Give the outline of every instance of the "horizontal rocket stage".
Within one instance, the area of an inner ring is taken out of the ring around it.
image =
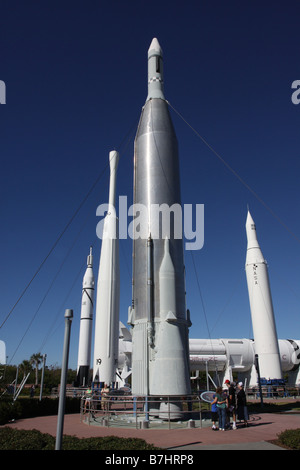
[[[189,339],[189,365],[191,371],[206,371],[219,372],[225,376],[227,372],[237,372],[241,378],[248,377],[248,386],[257,386],[257,380],[256,374],[252,374],[255,360],[255,341],[248,339],[225,339]],[[278,342],[282,372],[291,373],[290,385],[300,386],[300,374],[299,370],[300,358],[300,340],[279,340]],[[127,373],[127,377],[130,374],[131,366],[132,342],[130,333],[124,325],[120,322],[119,357],[118,365],[121,375],[125,366]]]

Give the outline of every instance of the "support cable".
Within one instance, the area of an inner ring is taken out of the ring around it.
[[[241,177],[222,157],[199,133],[192,125],[188,123],[186,119],[168,102],[169,105],[174,111],[202,141],[217,157],[229,170],[254,196],[270,213],[299,243],[300,239],[280,218],[265,202]]]

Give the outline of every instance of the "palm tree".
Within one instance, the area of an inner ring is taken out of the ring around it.
[[[40,364],[41,364],[43,357],[40,352],[35,354],[33,354],[30,358],[30,363],[35,369],[35,384],[37,387],[38,383],[38,369]]]
[[[25,375],[32,370],[32,366],[30,362],[31,361],[25,360],[20,364],[19,369],[20,367],[20,369],[23,373],[23,377],[24,379]]]

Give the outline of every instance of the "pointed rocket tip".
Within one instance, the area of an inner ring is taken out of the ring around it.
[[[169,239],[166,235],[165,239],[164,246],[166,252],[169,252]]]
[[[115,150],[109,152],[109,161],[111,168],[111,169],[116,169],[118,165],[119,159],[119,152]]]
[[[255,223],[254,222],[249,210],[249,206],[247,209],[247,214],[246,225],[251,224]]]
[[[252,217],[249,210],[248,209],[246,224],[245,224],[247,239],[248,243],[247,245],[247,249],[252,248],[259,248],[259,244],[257,240],[256,226]]]
[[[148,52],[154,50],[158,52],[160,56],[161,54],[162,56],[162,50],[160,45],[157,39],[158,38],[153,38],[149,48]]]
[[[90,253],[87,258],[87,267],[92,267],[93,263],[92,247],[91,245],[90,247]]]
[[[163,65],[163,53],[157,38],[154,37],[148,50],[148,92],[147,101],[154,98],[165,100],[164,93],[164,88]]]

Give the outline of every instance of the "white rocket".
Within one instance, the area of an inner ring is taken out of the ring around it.
[[[153,368],[151,376],[150,389],[152,395],[160,395],[162,391],[166,395],[172,395],[182,387],[185,392],[187,391],[186,382],[186,371],[189,371],[187,360],[186,349],[181,337],[182,333],[178,324],[176,304],[176,275],[169,249],[169,241],[167,237],[165,240],[164,254],[159,271],[160,311],[160,321],[157,325],[158,332],[157,336],[156,347],[157,351],[155,361],[153,361]]]
[[[135,140],[134,159],[134,205],[146,208],[145,232],[133,240],[133,292],[132,305],[129,309],[128,323],[132,326],[132,391],[134,395],[166,396],[171,394],[174,398],[174,418],[177,411],[176,397],[190,394],[190,381],[188,353],[188,329],[190,325],[188,313],[186,309],[183,246],[183,239],[176,236],[177,225],[175,221],[164,224],[163,218],[154,216],[154,207],[170,207],[181,206],[179,161],[177,140],[166,100],[164,94],[163,55],[158,40],[154,37],[148,51],[148,96],[142,111]],[[133,220],[134,233],[139,232],[140,219]]]
[[[92,248],[90,248],[90,253],[87,259],[87,268],[83,278],[81,312],[80,327],[78,355],[76,386],[84,386],[88,384],[91,355],[91,344],[93,321],[94,286],[95,285],[93,271],[93,263]]]
[[[119,262],[118,223],[115,208],[116,186],[116,175],[119,158],[119,154],[115,151],[109,152],[110,174],[109,203],[107,215],[104,220],[101,252],[97,285],[97,293],[95,327],[93,379],[93,382],[98,382],[105,383],[109,385],[116,383],[116,372],[118,360],[119,316],[119,297],[120,285]]]
[[[248,210],[246,225],[247,240],[246,273],[248,288],[255,346],[255,351],[258,356],[259,367],[260,371],[260,377],[268,379],[282,379],[282,374],[277,334],[269,281],[267,264],[264,258],[257,240],[256,227]]]

